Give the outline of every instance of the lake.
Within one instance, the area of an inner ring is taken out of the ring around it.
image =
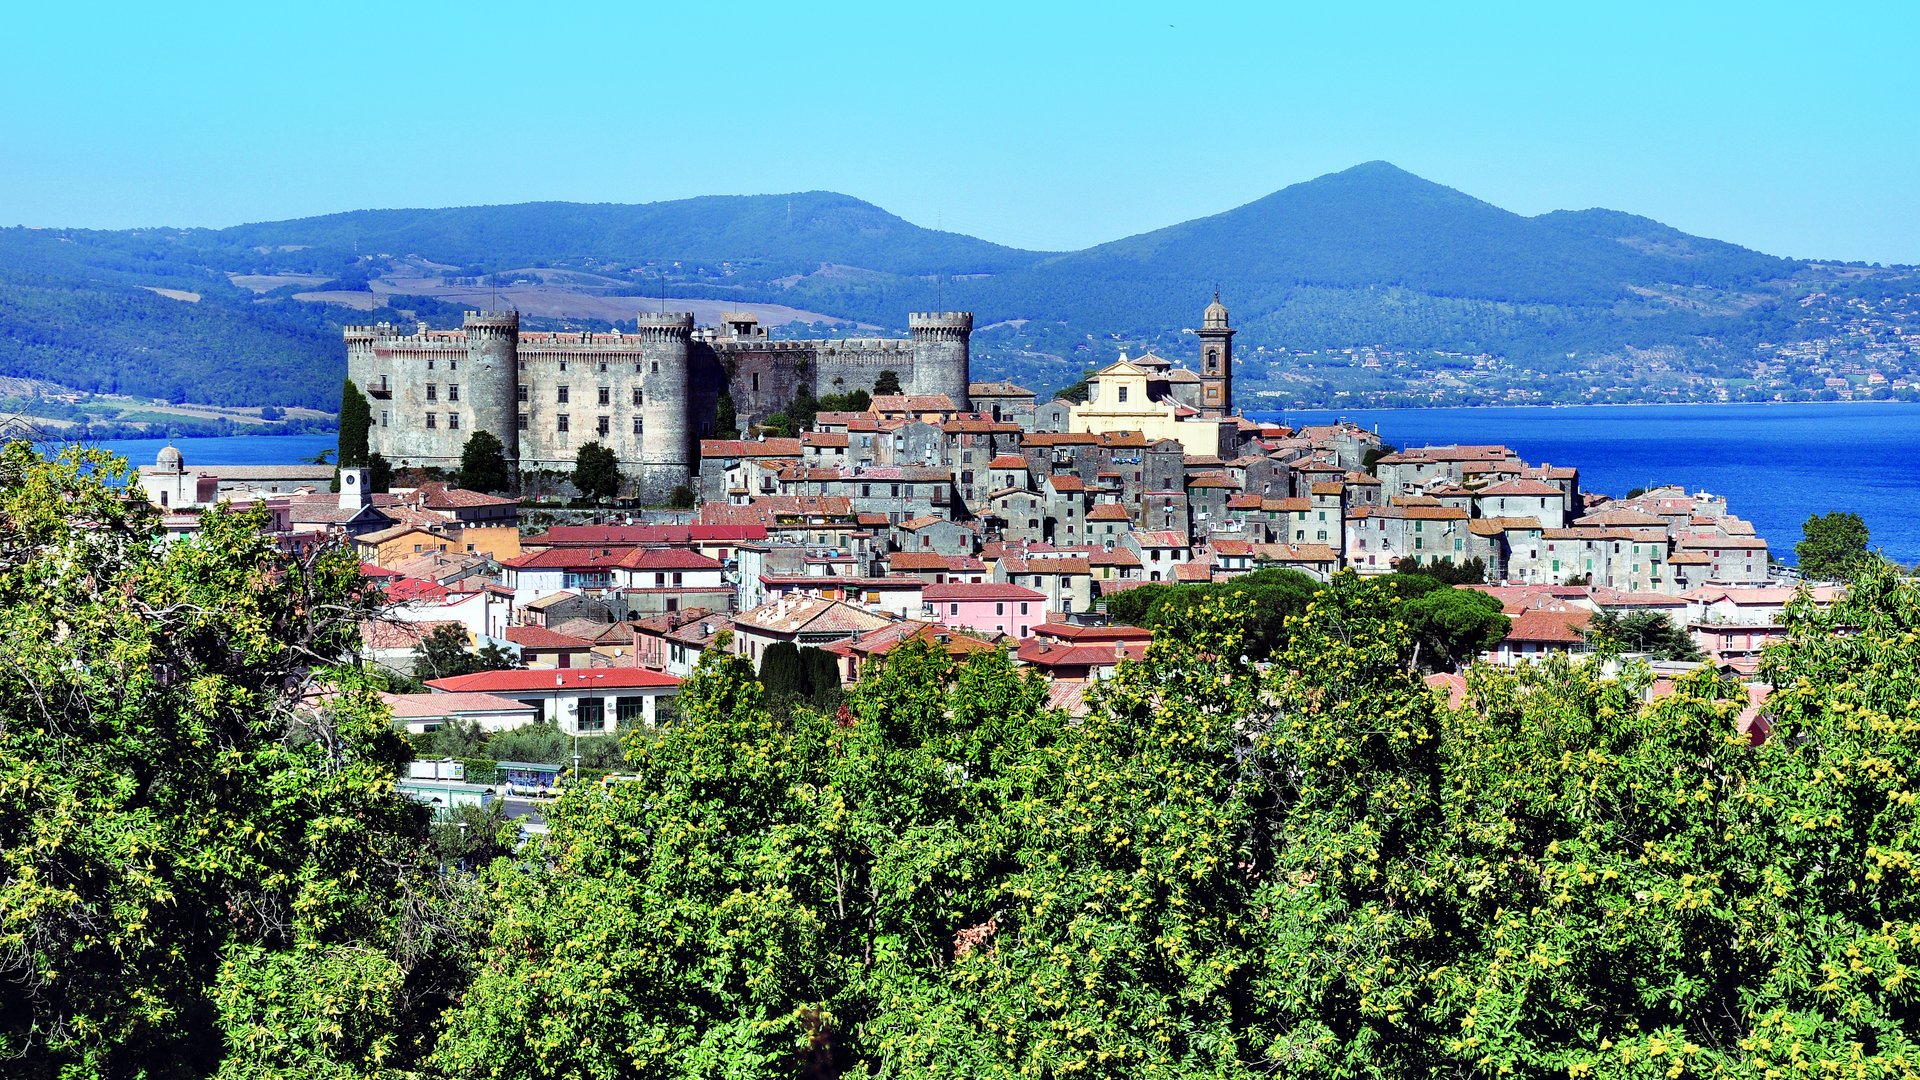
[[[1920,471],[1920,405],[1876,402],[1706,405],[1598,406],[1327,411],[1323,410],[1249,411],[1249,416],[1297,425],[1345,418],[1377,430],[1386,441],[1401,448],[1452,443],[1507,445],[1530,463],[1577,466],[1584,489],[1620,495],[1633,488],[1672,482],[1727,497],[1731,512],[1752,521],[1778,558],[1790,563],[1806,517],[1835,510],[1859,513],[1870,529],[1874,545],[1901,563],[1920,563]]]
[[[274,436],[236,436],[165,439],[161,438],[106,440],[93,444],[127,458],[135,466],[153,465],[161,449],[171,444],[181,451],[187,465],[273,465],[296,464],[310,461],[322,451],[336,449],[338,436],[334,433]]]

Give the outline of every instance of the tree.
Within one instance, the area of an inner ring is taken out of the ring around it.
[[[368,473],[367,491],[382,493],[389,491],[392,481],[393,470],[389,461],[377,451],[369,455],[367,463]]]
[[[1362,460],[1362,468],[1371,475],[1377,475],[1379,459],[1398,452],[1398,448],[1392,445],[1384,443],[1368,449],[1364,454]]]
[[[1482,584],[1487,582],[1488,574],[1485,560],[1475,557],[1456,565],[1451,557],[1424,562],[1410,555],[1397,560],[1393,566],[1396,574],[1425,575],[1445,585]]]
[[[1503,613],[1500,601],[1491,595],[1474,590],[1442,586],[1406,601],[1398,613],[1415,641],[1414,663],[1428,670],[1452,671],[1474,660],[1480,653],[1496,648],[1509,631],[1510,621]]]
[[[1859,570],[1870,558],[1868,546],[1871,537],[1864,521],[1853,512],[1831,512],[1824,515],[1810,516],[1803,525],[1803,539],[1795,544],[1795,554],[1804,577],[1813,580],[1845,580]]]
[[[595,440],[582,445],[576,455],[576,464],[572,474],[572,483],[583,499],[598,502],[611,498],[618,493],[622,479],[614,451]]]
[[[718,397],[716,408],[714,429],[716,437],[724,439],[738,438],[739,434],[736,407],[730,388],[723,388]]]
[[[350,378],[343,383],[339,415],[338,462],[341,467],[362,467],[368,465],[370,432],[373,424],[371,405]]]
[[[792,642],[776,641],[766,647],[761,658],[759,677],[766,690],[766,699],[776,704],[784,704],[795,698],[807,696],[806,673],[799,650]]]
[[[670,493],[669,504],[673,509],[690,509],[696,505],[696,496],[692,488],[684,484],[676,485]]]
[[[432,869],[421,808],[394,793],[394,771],[409,754],[368,678],[352,666],[359,622],[371,613],[352,551],[332,544],[291,556],[269,534],[266,510],[204,512],[196,535],[167,544],[130,468],[105,452],[71,447],[50,461],[22,442],[0,451],[0,767],[0,1052],[12,1076],[204,1077],[223,1067],[229,1075],[361,1076],[415,1062],[448,995],[464,983],[459,933],[440,920],[451,894]]]
[[[485,806],[464,805],[443,810],[432,824],[430,838],[437,855],[443,862],[469,871],[483,868],[494,859],[511,854],[518,845],[518,825],[507,818],[505,800],[495,799]]]
[[[901,395],[903,391],[898,373],[891,369],[884,369],[879,372],[874,384],[872,392],[874,396],[889,395]]]
[[[842,688],[838,659],[835,654],[813,646],[808,646],[800,649],[799,656],[806,696],[814,705],[827,705],[838,702]]]
[[[1592,618],[1582,633],[1597,649],[1645,654],[1662,661],[1690,661],[1702,659],[1705,654],[1684,628],[1662,613],[1655,611],[1639,611],[1624,616],[1614,611],[1604,611]]]
[[[510,474],[504,446],[496,436],[486,430],[475,430],[465,441],[457,482],[460,487],[480,492],[493,493],[507,491],[510,486]]]
[[[470,639],[466,629],[457,625],[449,624],[436,627],[423,637],[416,649],[412,671],[414,678],[421,681],[461,676],[482,670],[477,658],[469,648]]]

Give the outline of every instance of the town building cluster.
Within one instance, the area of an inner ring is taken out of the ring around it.
[[[945,392],[880,395],[862,412],[823,412],[797,437],[702,439],[689,473],[700,507],[639,522],[523,527],[515,501],[437,485],[391,494],[366,494],[361,472],[344,469],[337,495],[287,471],[190,470],[174,450],[140,473],[151,496],[188,529],[186,511],[220,499],[262,500],[292,537],[346,536],[387,600],[386,616],[364,628],[368,660],[407,671],[429,633],[452,626],[474,647],[496,646],[524,667],[429,681],[431,693],[396,702],[396,715],[417,732],[461,718],[492,730],[546,718],[571,733],[595,735],[654,720],[656,707],[718,642],[757,664],[777,642],[830,652],[844,683],[906,641],[926,641],[957,656],[1002,646],[1049,679],[1057,704],[1078,711],[1086,689],[1143,650],[1151,634],[1105,616],[1113,594],[1152,583],[1226,582],[1267,568],[1293,569],[1323,580],[1344,569],[1375,576],[1413,564],[1483,565],[1485,584],[1512,616],[1512,632],[1486,659],[1505,664],[1583,648],[1583,625],[1596,614],[1659,611],[1684,627],[1715,663],[1749,675],[1792,593],[1770,580],[1767,544],[1718,497],[1666,487],[1616,499],[1583,490],[1576,468],[1526,461],[1505,446],[1457,445],[1391,450],[1375,432],[1347,422],[1291,428],[1234,414],[1229,313],[1217,300],[1203,314],[1197,372],[1153,354],[1121,358],[1088,377],[1084,401],[1047,400],[1008,382],[971,382],[961,403]]]

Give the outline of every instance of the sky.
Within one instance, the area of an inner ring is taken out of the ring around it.
[[[1788,256],[1920,264],[1920,3],[1338,3],[675,3],[629,0],[603,4],[22,4],[8,15],[8,63],[0,68],[0,224],[73,227],[217,226],[354,209],[560,200],[638,203],[706,194],[833,190],[863,198],[917,223],[1030,249],[1069,250],[1229,209],[1291,184],[1378,158],[1521,214],[1601,206],[1646,215],[1685,230]]]

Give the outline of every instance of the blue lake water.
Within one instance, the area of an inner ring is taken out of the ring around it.
[[[268,465],[297,464],[310,461],[322,451],[336,449],[338,438],[335,433],[275,436],[240,436],[181,438],[170,440],[163,438],[105,440],[94,444],[124,457],[135,466],[154,464],[159,451],[169,445],[177,446],[188,465]]]
[[[1669,482],[1727,497],[1731,512],[1752,521],[1778,558],[1789,561],[1806,517],[1835,510],[1859,513],[1871,531],[1873,543],[1890,557],[1911,564],[1920,558],[1920,405],[1878,402],[1679,406],[1576,406],[1560,408],[1512,408],[1251,412],[1252,416],[1291,424],[1328,423],[1341,416],[1377,430],[1388,443],[1402,447],[1456,443],[1509,445],[1530,463],[1577,466],[1584,489],[1620,495],[1634,488]]]

